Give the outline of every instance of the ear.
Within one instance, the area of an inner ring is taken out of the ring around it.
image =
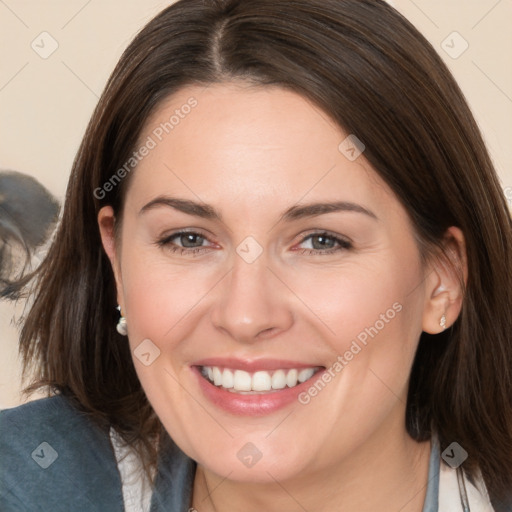
[[[450,227],[446,232],[444,238],[444,253],[434,259],[427,270],[428,274],[426,279],[425,294],[425,303],[422,328],[426,333],[436,334],[453,325],[460,313],[463,300],[464,287],[467,282],[468,273],[465,240],[462,231],[456,227]],[[445,318],[445,327],[441,326],[443,314]]]
[[[115,234],[114,230],[116,221],[113,209],[111,206],[105,206],[100,209],[97,219],[103,247],[111,263],[116,282],[117,296],[118,303],[121,307],[121,311],[124,312],[123,289],[120,268],[119,252],[116,246]]]

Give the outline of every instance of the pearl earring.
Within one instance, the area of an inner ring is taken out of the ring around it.
[[[121,315],[118,322],[116,326],[117,332],[122,335],[125,336],[127,335],[127,323],[126,319],[123,315],[121,309],[121,308],[118,304],[117,308]]]
[[[443,314],[440,320],[440,325],[443,330],[447,329],[446,328],[446,316],[447,315]]]

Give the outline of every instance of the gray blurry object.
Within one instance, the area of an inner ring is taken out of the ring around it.
[[[58,217],[60,207],[58,202],[45,187],[34,178],[18,171],[0,171],[0,297],[15,299],[18,295],[20,288],[23,283],[23,275],[29,265],[34,251],[46,241]]]

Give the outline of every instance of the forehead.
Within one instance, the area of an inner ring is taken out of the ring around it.
[[[240,197],[238,212],[252,208],[269,209],[280,204],[316,199],[340,199],[370,203],[384,208],[395,200],[388,188],[364,159],[364,153],[356,158],[359,147],[353,144],[351,136],[334,123],[326,113],[298,94],[279,87],[252,87],[238,83],[185,87],[165,100],[149,119],[141,132],[138,148],[145,144],[152,147],[136,166],[130,188],[138,204],[151,200],[156,194],[171,193],[218,205],[220,210],[234,205]]]

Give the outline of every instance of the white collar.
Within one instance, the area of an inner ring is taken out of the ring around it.
[[[479,473],[474,486],[469,480],[460,470],[461,477],[457,477],[457,470],[452,468],[443,461],[440,461],[439,491],[439,505],[438,512],[494,512],[484,481]],[[459,479],[463,480],[459,484]]]

